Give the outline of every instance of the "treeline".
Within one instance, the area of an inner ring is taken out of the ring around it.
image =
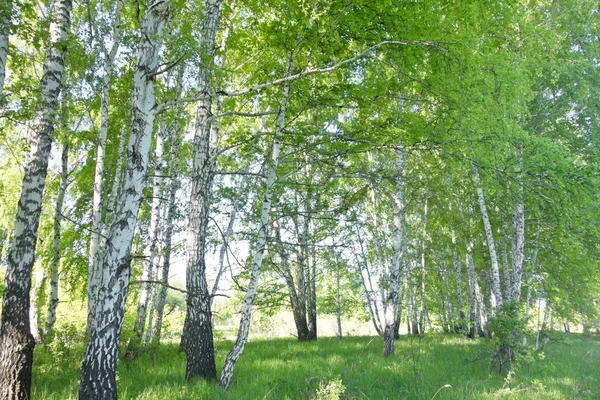
[[[340,338],[344,317],[367,313],[376,332],[384,337],[384,355],[391,355],[402,323],[411,334],[422,334],[433,329],[489,337],[489,319],[506,310],[529,318],[533,308],[543,315],[542,332],[552,323],[598,325],[598,141],[598,4],[590,1],[452,2],[343,1],[327,0],[262,2],[151,0],[144,2],[57,0],[35,4],[14,0],[0,5],[1,176],[0,259],[5,268],[0,339],[0,398],[29,398],[34,345],[54,340],[57,309],[77,298],[87,303],[85,333],[87,349],[82,366],[79,398],[116,398],[118,354],[134,357],[144,345],[160,342],[168,290],[185,291],[187,305],[180,346],[186,355],[186,378],[218,379],[214,355],[213,309],[220,287],[228,288],[241,315],[237,339],[220,373],[219,385],[227,389],[248,338],[253,305],[291,309],[299,341],[317,340],[317,313],[336,313]],[[186,290],[169,284],[170,269],[177,253],[186,259]],[[126,343],[121,340],[126,312],[136,317]]]

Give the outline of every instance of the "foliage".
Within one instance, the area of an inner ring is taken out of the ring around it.
[[[492,333],[492,342],[490,343],[492,348],[490,364],[498,373],[507,372],[510,376],[521,366],[534,360],[531,348],[523,345],[523,337],[526,333],[526,328],[527,322],[519,307],[518,303],[513,301],[509,301],[502,304],[495,315],[488,320],[487,329]]]

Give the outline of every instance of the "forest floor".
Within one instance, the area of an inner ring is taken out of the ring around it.
[[[378,337],[346,337],[341,340],[333,337],[320,338],[317,342],[299,343],[292,339],[253,340],[249,343],[236,368],[231,388],[227,391],[217,388],[215,383],[196,381],[190,384],[184,381],[185,358],[176,344],[166,344],[146,349],[135,361],[120,361],[118,374],[119,398],[124,399],[364,399],[544,399],[600,399],[600,337],[577,334],[561,335],[541,354],[536,352],[533,363],[521,366],[511,377],[491,370],[489,359],[481,358],[491,342],[485,339],[469,340],[457,335],[428,334],[421,338],[403,335],[396,343],[396,356],[383,359],[382,354],[382,339]],[[83,348],[60,345],[52,347],[37,346],[35,355],[32,399],[76,399]],[[216,341],[217,367],[221,366],[232,343],[228,341]]]

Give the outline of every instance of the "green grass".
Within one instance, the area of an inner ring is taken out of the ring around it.
[[[149,349],[134,362],[121,362],[118,371],[119,397],[125,399],[313,399],[321,386],[321,394],[328,384],[339,382],[346,388],[340,398],[377,399],[482,399],[506,398],[513,399],[600,399],[600,341],[573,334],[568,336],[567,343],[553,343],[534,363],[523,367],[505,384],[505,377],[490,370],[487,360],[476,359],[486,345],[486,340],[470,341],[458,336],[427,335],[421,339],[405,336],[396,342],[396,356],[384,359],[382,355],[382,339],[369,337],[323,338],[311,343],[298,343],[292,339],[256,340],[250,342],[236,368],[233,383],[229,391],[219,390],[214,382],[208,383],[200,381],[188,383],[184,380],[185,359],[175,343]],[[80,363],[83,355],[83,348],[61,351],[40,346],[36,350],[32,399],[75,399],[77,395]],[[231,345],[230,341],[219,341],[217,345],[217,367],[221,366]]]

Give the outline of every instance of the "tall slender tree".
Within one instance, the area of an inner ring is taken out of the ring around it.
[[[0,328],[0,398],[9,399],[28,399],[30,395],[33,354],[35,343],[30,331],[29,313],[31,280],[42,204],[42,195],[44,191],[58,105],[58,100],[64,68],[64,61],[67,48],[67,33],[70,27],[72,0],[55,0],[52,8],[48,47],[46,53],[40,87],[41,94],[38,105],[34,125],[34,130],[29,139],[29,151],[24,162],[24,169],[20,199],[18,204],[12,245],[8,255],[8,263],[3,296],[2,318]]]
[[[120,338],[123,324],[125,301],[128,290],[132,264],[131,247],[146,179],[146,174],[156,109],[155,92],[155,78],[159,63],[159,54],[162,44],[164,28],[170,17],[171,1],[151,0],[147,5],[140,27],[141,31],[136,65],[134,73],[132,117],[124,176],[114,221],[109,229],[103,254],[101,268],[102,273],[90,336],[82,366],[79,395],[83,399],[117,399],[116,372]]]
[[[217,132],[212,129],[213,77],[216,52],[215,42],[219,26],[223,0],[207,0],[204,4],[203,16],[201,23],[201,39],[199,45],[201,60],[198,76],[198,93],[200,97],[196,105],[195,130],[193,145],[192,188],[190,199],[189,220],[186,249],[187,249],[186,272],[187,310],[181,342],[182,347],[186,355],[186,379],[197,377],[208,379],[216,379],[210,296],[206,276],[205,254],[206,250],[206,232],[209,218],[210,198],[214,177],[216,161],[217,138],[211,136]]]

